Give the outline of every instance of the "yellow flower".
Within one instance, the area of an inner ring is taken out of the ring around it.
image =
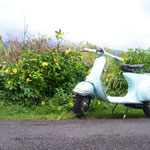
[[[73,104],[73,101],[71,99],[68,104],[70,106],[74,105]]]
[[[22,68],[21,70],[22,74],[24,71]]]
[[[106,82],[110,81],[108,80],[110,79],[106,79]]]
[[[129,58],[125,58],[125,61],[129,60],[127,59]]]
[[[98,101],[98,105],[100,105],[100,101]]]
[[[64,33],[58,33],[60,34],[55,34],[56,39],[57,38],[61,38],[62,37]]]
[[[63,33],[61,33],[57,35],[59,36],[57,37],[61,38],[63,35]]]
[[[7,69],[4,71],[7,73],[10,71]]]
[[[45,102],[43,101],[42,100],[41,105],[45,105]]]
[[[20,63],[23,61],[19,60]]]
[[[8,81],[8,84],[11,84],[12,82],[13,81]]]
[[[27,102],[28,100],[28,98],[26,98],[23,100]]]
[[[61,110],[64,108],[61,106],[60,106],[56,109]]]
[[[59,66],[58,62],[57,61],[56,65]]]
[[[14,64],[17,66],[18,68],[18,64]]]
[[[33,81],[29,78],[28,77],[26,81],[28,82],[30,82]]]
[[[17,73],[17,69],[15,68],[12,70],[14,73],[15,75]]]
[[[58,69],[61,70],[60,66]]]
[[[71,50],[66,50],[66,54],[68,54],[70,51]]]
[[[83,56],[79,57],[82,59],[80,60],[83,60]]]
[[[39,70],[42,72],[44,72],[44,69]]]
[[[89,75],[91,72],[91,68],[88,72]]]
[[[47,62],[43,62],[42,65],[43,66],[47,66],[49,64]]]

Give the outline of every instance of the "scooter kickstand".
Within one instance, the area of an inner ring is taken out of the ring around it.
[[[113,116],[113,113],[118,104],[115,104],[114,108],[113,106],[112,114]]]
[[[125,119],[127,115],[128,110],[128,106],[126,110],[126,111],[123,117],[123,119]]]

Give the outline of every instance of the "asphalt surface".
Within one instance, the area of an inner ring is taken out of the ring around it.
[[[119,119],[84,119],[80,120],[53,120],[49,121],[43,120],[0,120],[0,150],[136,150],[150,150],[150,119],[127,119],[123,120]]]

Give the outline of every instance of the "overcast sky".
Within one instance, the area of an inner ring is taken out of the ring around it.
[[[81,41],[88,41],[99,46],[112,48],[113,49],[119,49],[126,50],[131,47],[132,48],[140,47],[142,48],[146,48],[150,47],[150,0],[0,0],[0,35],[6,38],[8,33],[11,33],[15,35],[23,34],[24,20],[28,26],[28,30],[32,33],[37,34],[37,33],[46,34],[50,36],[54,34],[55,30],[62,29],[62,31],[66,33],[66,38],[72,41],[78,42]]]

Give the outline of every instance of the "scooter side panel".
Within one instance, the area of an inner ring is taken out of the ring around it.
[[[146,73],[147,74],[129,73],[125,72],[124,74],[123,72],[123,75],[127,81],[128,83],[128,94],[127,92],[126,96],[122,97],[113,97],[109,96],[107,97],[110,103],[114,103],[127,104],[127,103],[134,104],[140,104],[144,102],[142,101],[150,101],[150,74]]]
[[[140,101],[150,101],[150,78],[149,80],[145,80],[139,84],[138,88],[137,89],[137,93],[136,91],[137,96]]]
[[[127,99],[131,99],[135,101],[135,102],[150,101],[150,78],[149,74],[132,73],[123,73],[123,75],[127,81],[128,83],[128,92],[126,96],[124,97]]]

